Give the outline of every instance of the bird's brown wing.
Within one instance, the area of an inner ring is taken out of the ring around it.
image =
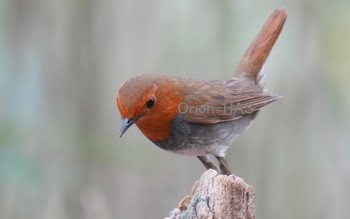
[[[221,122],[229,121],[238,119],[245,115],[253,113],[257,111],[262,107],[276,100],[280,96],[276,95],[272,95],[264,92],[260,86],[245,86],[245,81],[242,85],[236,84],[233,88],[231,87],[223,86],[216,83],[210,84],[205,84],[197,90],[193,90],[185,96],[184,101],[180,105],[179,111],[184,115],[185,120],[192,123],[207,124],[213,124]]]

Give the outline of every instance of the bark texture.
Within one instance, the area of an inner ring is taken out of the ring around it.
[[[196,181],[190,194],[185,197],[179,204],[179,206],[170,212],[169,216],[164,219],[187,219],[204,218],[221,219],[219,218],[228,219],[255,219],[255,195],[254,188],[244,182],[242,178],[232,175],[227,176],[225,175],[219,175],[216,171],[209,169],[201,177],[199,181]]]

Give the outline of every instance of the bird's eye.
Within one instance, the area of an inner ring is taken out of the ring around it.
[[[155,103],[155,100],[153,96],[147,101],[146,106],[148,109],[149,109],[153,107]]]

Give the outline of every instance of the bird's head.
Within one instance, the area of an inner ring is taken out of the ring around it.
[[[130,78],[122,85],[117,96],[117,105],[121,115],[123,122],[120,132],[121,137],[127,130],[127,129],[135,123],[138,127],[151,141],[156,142],[165,140],[171,135],[171,124],[178,112],[178,106],[181,101],[180,95],[176,87],[177,79],[166,77],[168,76],[156,75],[141,75]]]

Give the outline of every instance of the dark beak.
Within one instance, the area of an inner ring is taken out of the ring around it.
[[[124,121],[123,121],[119,134],[121,138],[122,136],[127,130],[130,126],[134,124],[135,121],[132,119],[127,118],[129,117],[125,117]]]

